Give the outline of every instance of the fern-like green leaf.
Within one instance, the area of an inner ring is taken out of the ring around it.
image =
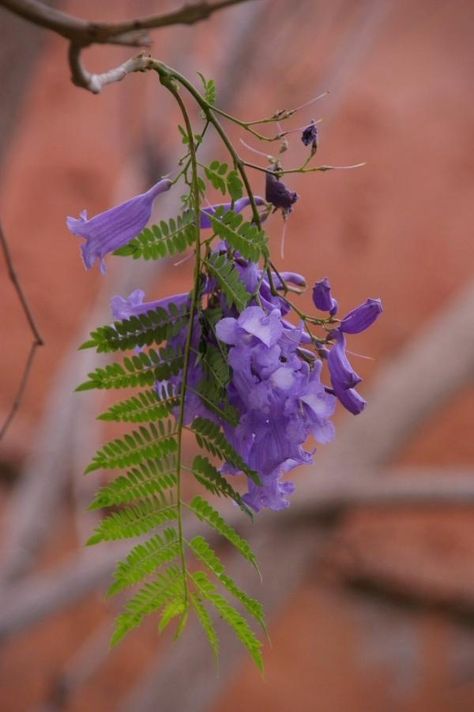
[[[191,428],[195,435],[198,444],[209,452],[214,456],[226,461],[246,474],[256,485],[262,485],[258,473],[248,466],[241,457],[228,442],[217,424],[202,417],[197,417],[193,422]]]
[[[162,612],[158,628],[159,633],[162,633],[174,618],[182,615],[182,621],[187,619],[187,610],[185,602],[183,599],[172,600],[165,606]],[[180,630],[185,624],[181,624],[178,630],[177,637],[179,634]]]
[[[209,258],[205,263],[211,276],[216,279],[226,297],[227,303],[231,308],[234,304],[240,312],[244,310],[248,303],[251,297],[242,281],[233,261],[229,260],[225,254],[212,253]]]
[[[168,603],[184,599],[184,583],[181,569],[175,566],[171,566],[163,573],[158,575],[157,580],[147,584],[134,595],[127,604],[123,613],[117,618],[114,633],[112,637],[112,645],[116,644],[131,630],[137,627],[142,621],[145,616],[157,611]]]
[[[85,470],[86,474],[98,469],[112,469],[126,467],[138,464],[144,460],[163,457],[176,451],[177,445],[174,436],[177,432],[174,420],[153,422],[148,427],[142,426],[137,430],[126,434],[121,438],[115,439],[107,443],[97,452],[89,466]]]
[[[225,588],[237,598],[262,627],[266,631],[265,624],[263,607],[261,603],[247,594],[237,585],[233,579],[226,575],[224,565],[215,552],[202,536],[196,536],[190,541],[190,546],[195,555],[203,562],[216,577]]]
[[[191,593],[191,602],[196,612],[197,616],[206,635],[216,660],[218,659],[219,651],[219,642],[216,630],[213,622],[207,610],[197,595]]]
[[[170,346],[156,351],[150,348],[147,353],[143,351],[123,359],[123,364],[115,363],[109,364],[104,367],[100,367],[88,374],[88,380],[77,387],[76,391],[95,389],[105,390],[153,385],[158,381],[164,381],[179,373],[183,365],[183,355],[176,353]],[[109,411],[108,417],[100,416],[106,420],[125,420],[127,419],[114,417],[119,413],[129,413],[131,409],[127,406],[122,406],[117,409]],[[144,402],[141,406],[135,399],[136,406],[134,410],[135,414],[139,409],[143,410]]]
[[[147,533],[153,528],[177,519],[176,505],[161,506],[159,500],[154,501],[150,499],[149,500],[110,514],[103,519],[87,542],[87,545],[94,545],[102,541],[114,541],[143,535]]]
[[[187,306],[181,305],[169,304],[167,309],[160,307],[120,321],[114,322],[113,326],[108,325],[102,326],[92,332],[88,341],[81,345],[80,349],[94,348],[100,353],[129,350],[137,346],[141,347],[153,344],[157,345],[170,339],[181,331],[187,325],[189,315]]]
[[[197,480],[201,484],[210,492],[215,495],[229,498],[233,500],[248,516],[253,517],[252,511],[247,506],[238,492],[234,489],[226,478],[222,476],[220,472],[209,461],[206,457],[198,455],[193,459],[192,470],[194,475]]]
[[[144,500],[150,497],[157,497],[163,504],[167,503],[166,494],[176,486],[176,458],[172,455],[161,459],[148,460],[133,468],[125,474],[118,477],[100,489],[88,509],[93,510],[120,505],[139,500]]]
[[[211,216],[212,228],[217,235],[227,242],[245,258],[257,263],[260,258],[268,256],[268,241],[265,232],[252,223],[245,222],[242,216],[231,210],[226,211],[221,207],[216,210],[215,214]]]
[[[146,577],[154,573],[161,566],[172,561],[178,556],[180,548],[176,529],[168,528],[163,531],[163,535],[156,535],[149,540],[134,547],[125,559],[119,562],[114,574],[114,583],[109,587],[108,595],[114,595],[126,588],[135,585],[140,582]]]
[[[159,389],[155,388],[140,392],[133,396],[125,400],[113,405],[106,411],[97,417],[100,419],[106,421],[143,423],[156,421],[170,415],[173,409],[179,405],[179,394],[175,394],[175,389],[169,384],[160,387]]]
[[[225,522],[221,515],[205,500],[198,495],[194,497],[189,506],[199,520],[206,522],[212,528],[219,533],[231,543],[241,554],[248,561],[258,570],[256,558],[249,544],[237,533],[235,529]]]
[[[192,214],[187,213],[167,222],[163,221],[143,230],[140,234],[126,245],[117,250],[112,254],[120,256],[130,256],[134,259],[156,260],[174,256],[185,251],[196,243],[197,233]]]
[[[217,593],[216,588],[209,580],[205,572],[197,571],[192,576],[193,581],[199,590],[202,596],[214,606],[219,614],[232,628],[241,642],[246,648],[259,669],[263,672],[262,643],[256,636],[245,619],[224,597]]]
[[[234,169],[228,173],[227,178],[227,190],[233,201],[240,199],[243,195],[243,184],[236,171]]]
[[[209,165],[204,168],[206,176],[213,186],[218,190],[225,196],[226,190],[226,182],[225,177],[228,171],[228,166],[226,163],[222,163],[214,159]]]
[[[214,105],[216,101],[216,82],[212,79],[206,80],[202,73],[198,72],[198,76],[199,76],[202,82],[204,90],[204,98],[207,103],[211,105]]]

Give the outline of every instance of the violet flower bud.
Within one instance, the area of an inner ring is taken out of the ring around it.
[[[337,301],[332,297],[330,284],[328,279],[325,278],[315,283],[312,296],[315,306],[322,311],[328,311],[332,317],[337,313],[338,305]]]
[[[331,349],[327,357],[328,365],[332,384],[337,394],[341,390],[345,390],[353,388],[363,379],[355,372],[346,356],[345,345],[345,336],[336,330],[334,333],[337,339],[335,344]]]
[[[301,137],[302,142],[306,146],[311,146],[311,152],[313,156],[316,152],[319,144],[319,131],[313,119],[308,126],[304,128]]]
[[[271,203],[276,208],[281,208],[286,213],[291,212],[293,204],[298,200],[298,194],[289,190],[284,183],[277,178],[273,172],[267,170],[266,175],[265,195],[267,202]]]
[[[365,302],[349,312],[342,320],[339,327],[340,332],[352,334],[359,333],[365,330],[373,324],[383,310],[381,299],[373,299],[369,298]]]

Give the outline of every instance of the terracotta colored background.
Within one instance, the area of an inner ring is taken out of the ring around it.
[[[291,120],[295,128],[312,117],[322,117],[320,163],[368,162],[364,169],[296,177],[287,183],[301,195],[288,227],[285,268],[304,272],[310,280],[329,274],[341,304],[347,309],[369,296],[382,296],[385,312],[377,327],[356,341],[355,349],[376,359],[356,361],[367,382],[413,338],[420,326],[472,277],[474,258],[472,234],[474,155],[472,86],[474,5],[466,1],[333,2],[266,0],[258,14],[258,28],[253,48],[220,86],[234,112],[249,118],[303,102],[327,88],[331,95]],[[175,138],[172,103],[151,76],[134,76],[95,97],[71,85],[65,60],[66,45],[61,39],[28,27],[0,10],[0,63],[11,66],[15,78],[0,89],[3,139],[0,143],[0,215],[19,273],[45,339],[22,408],[1,450],[2,501],[5,507],[38,426],[58,368],[81,341],[86,320],[99,294],[105,304],[118,268],[109,258],[108,286],[98,273],[83,271],[76,240],[67,233],[63,221],[86,206],[90,215],[134,194],[172,168],[164,157]],[[245,663],[215,705],[215,712],[313,710],[320,712],[381,712],[387,710],[445,712],[474,710],[474,640],[469,627],[451,616],[420,606],[410,612],[392,603],[374,601],[344,588],[333,568],[348,540],[365,566],[388,561],[402,582],[425,580],[428,589],[466,590],[474,598],[472,511],[441,510],[348,515],[327,552],[327,567],[315,567],[271,624],[272,648],[268,649],[266,681]],[[10,712],[39,709],[60,672],[107,613],[99,594],[6,642],[0,666],[0,709]],[[395,461],[403,465],[473,466],[473,387],[466,389],[424,423]],[[156,34],[154,54],[187,72],[218,76],[245,12],[242,6],[191,29],[170,29]],[[130,637],[130,645],[114,651],[61,710],[114,710],[140,675],[144,662],[162,645],[150,624]],[[15,393],[30,337],[13,291],[0,264],[0,418],[5,414]],[[61,5],[72,13],[92,19],[119,19],[179,4],[120,0],[102,8],[90,0],[71,0]],[[41,565],[51,566],[80,544],[66,504],[57,514],[56,530]],[[158,296],[180,287],[189,276],[189,263],[159,272],[151,291]],[[87,63],[99,70],[125,59],[130,52],[120,47],[88,51]],[[440,379],[450,368],[450,350],[460,348],[446,334],[446,356],[435,377]],[[288,165],[301,159],[303,151],[296,132],[288,156]],[[274,218],[269,229],[277,251],[282,225]],[[253,181],[257,192],[262,190],[258,173]]]

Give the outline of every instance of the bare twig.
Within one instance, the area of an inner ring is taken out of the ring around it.
[[[33,315],[16,273],[5,235],[0,223],[0,242],[6,263],[9,277],[17,294],[20,303],[33,336],[33,340],[27,357],[17,392],[9,412],[4,422],[0,428],[0,440],[4,436],[12,422],[15,415],[21,404],[22,398],[27,385],[36,353],[38,348],[44,344],[43,340],[40,334]]]
[[[96,23],[74,17],[36,0],[0,0],[0,5],[34,24],[48,29],[62,36],[77,45],[85,47],[95,44],[117,44],[129,46],[146,46],[150,44],[150,39],[146,30],[181,24],[191,25],[208,18],[217,11],[249,0],[219,0],[213,3],[204,1],[183,5],[181,9],[170,13],[134,19],[119,23]]]
[[[36,0],[0,0],[0,5],[34,24],[51,30],[69,40],[69,62],[73,84],[98,94],[104,85],[121,80],[129,73],[146,69],[140,65],[146,61],[144,57],[132,58],[118,67],[100,75],[90,74],[81,63],[81,53],[84,48],[96,44],[117,44],[129,46],[144,47],[150,46],[151,40],[146,30],[181,24],[191,25],[208,18],[217,11],[249,0],[219,0],[213,4],[205,1],[185,5],[179,10],[167,14],[135,19],[120,23],[95,23],[76,18]]]

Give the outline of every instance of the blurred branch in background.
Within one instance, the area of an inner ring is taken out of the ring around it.
[[[6,237],[0,223],[0,245],[6,262],[8,275],[15,291],[31,332],[33,338],[31,346],[27,356],[25,364],[18,389],[10,410],[4,421],[0,426],[0,440],[4,437],[17,411],[21,404],[22,398],[25,391],[38,347],[44,345],[41,335],[15,269]]]
[[[70,41],[69,58],[73,84],[96,93],[100,91],[101,85],[97,80],[96,75],[91,74],[82,66],[80,58],[82,50],[95,44],[114,44],[137,47],[147,47],[152,43],[147,30],[183,24],[190,25],[209,18],[216,11],[240,4],[250,0],[221,0],[211,3],[205,1],[184,5],[180,10],[165,14],[142,18],[136,18],[122,23],[97,23],[79,19],[48,6],[37,0],[0,0],[0,5],[38,26],[46,28],[62,36]],[[115,73],[112,81],[117,81],[124,76],[123,72]]]

